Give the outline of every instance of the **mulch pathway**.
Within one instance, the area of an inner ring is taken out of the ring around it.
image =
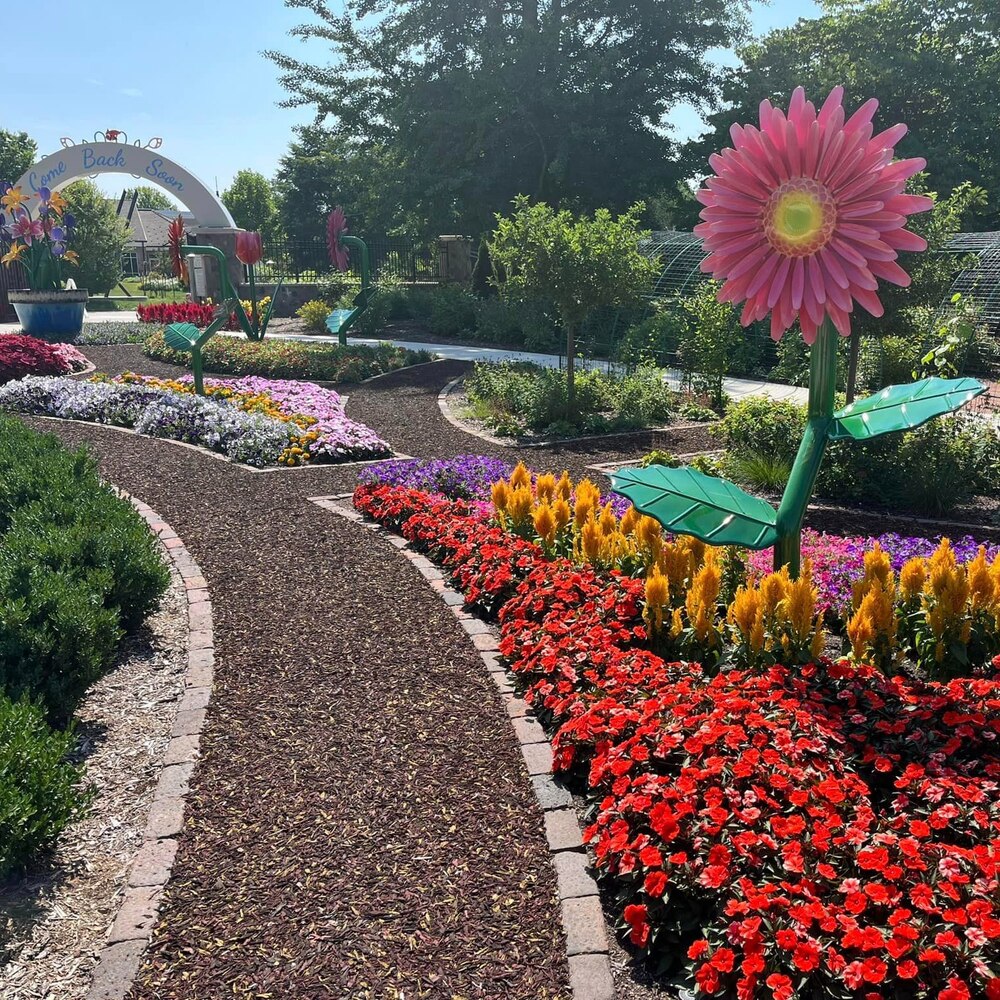
[[[90,444],[108,479],[150,504],[174,526],[206,573],[212,594],[217,642],[216,686],[181,843],[152,947],[132,996],[135,1000],[231,997],[543,1000],[567,997],[567,969],[554,879],[538,806],[497,692],[452,614],[383,540],[310,504],[304,497],[351,489],[358,470],[330,468],[259,475],[167,442],[125,435],[95,426],[29,420],[72,444]],[[152,369],[138,351],[120,348],[87,348],[100,370]]]

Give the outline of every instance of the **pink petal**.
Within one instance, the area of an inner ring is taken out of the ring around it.
[[[767,301],[768,307],[773,309],[781,294],[786,282],[791,265],[791,258],[782,256],[776,272],[771,282],[770,290],[768,294]]]
[[[795,260],[792,271],[791,286],[791,301],[793,308],[797,310],[801,308],[802,304],[805,285],[805,266],[803,258],[800,257]]]
[[[926,250],[928,245],[926,240],[922,237],[905,229],[901,228],[885,232],[882,237],[885,243],[897,250],[914,252]]]
[[[884,315],[884,308],[877,295],[872,291],[865,289],[855,289],[853,293],[854,299],[873,316],[878,317]]]

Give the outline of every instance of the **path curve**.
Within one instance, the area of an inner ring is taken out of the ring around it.
[[[96,426],[65,424],[55,430],[67,443],[91,445],[107,478],[153,505],[184,538],[212,588],[216,636],[216,683],[189,802],[189,814],[150,950],[130,998],[146,1000],[258,996],[318,998],[449,997],[542,1000],[567,996],[566,952],[540,811],[496,689],[483,672],[455,619],[418,580],[415,571],[387,560],[384,542],[356,525],[332,520],[303,496],[338,492],[357,472],[316,470],[315,477],[260,476],[154,439],[124,437]],[[49,432],[53,423],[28,420]]]

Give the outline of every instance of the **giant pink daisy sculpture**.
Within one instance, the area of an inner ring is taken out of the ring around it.
[[[884,312],[877,294],[879,279],[906,287],[910,278],[897,262],[898,251],[925,250],[926,241],[905,229],[907,216],[932,208],[931,198],[903,193],[907,180],[926,166],[922,157],[893,161],[894,147],[908,129],[900,123],[874,136],[872,120],[879,103],[871,98],[848,119],[842,105],[843,87],[833,89],[818,114],[801,87],[794,90],[787,116],[765,99],[760,106],[760,128],[735,124],[729,130],[734,145],[709,158],[715,172],[698,192],[703,222],[695,228],[709,253],[700,267],[724,282],[719,299],[744,305],[740,322],[745,326],[771,314],[771,335],[776,341],[798,319],[805,341],[811,344],[826,317],[842,336],[850,335],[850,317],[855,301],[876,317]]]

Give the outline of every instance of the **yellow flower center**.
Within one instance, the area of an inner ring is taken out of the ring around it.
[[[764,211],[763,226],[768,241],[777,252],[789,257],[804,257],[815,253],[825,245],[833,235],[836,223],[836,207],[833,197],[824,186],[809,178],[796,178],[784,183],[776,189]]]

